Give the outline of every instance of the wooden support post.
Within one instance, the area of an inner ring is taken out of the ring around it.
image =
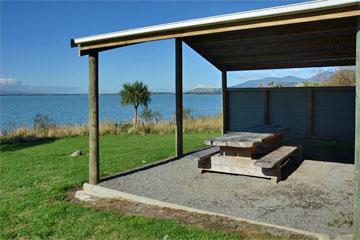
[[[94,52],[89,54],[89,184],[97,184],[99,181],[99,127],[98,104],[98,53]]]
[[[183,155],[183,98],[182,93],[183,95],[182,80],[182,40],[176,38],[175,43],[175,53],[176,75],[175,91],[176,99],[176,151],[176,156],[179,157]]]
[[[227,97],[228,99],[227,92],[227,73],[226,71],[222,71],[222,108],[223,124],[222,133],[225,134],[228,130],[228,104]]]
[[[355,205],[354,214],[354,222],[353,227],[354,231],[353,238],[355,240],[360,240],[360,19],[358,18],[356,38],[356,94],[355,117],[355,196],[354,201]]]
[[[313,141],[312,140],[313,132],[313,90],[311,89],[309,89],[308,94],[308,108],[307,121],[307,125],[308,131],[307,133],[309,142]]]
[[[264,89],[264,102],[263,100],[264,107],[263,105],[264,110],[263,115],[264,113],[263,118],[263,124],[265,125],[269,125],[269,93],[268,89]]]

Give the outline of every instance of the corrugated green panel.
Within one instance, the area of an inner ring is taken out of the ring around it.
[[[284,133],[292,135],[306,136],[307,132],[307,113],[308,109],[307,104],[307,90],[298,88],[300,89],[289,89],[285,92],[284,89],[271,89],[269,93],[269,123],[272,125],[280,125],[289,129]]]
[[[319,89],[313,89],[313,137],[354,140],[355,122],[355,88],[341,88],[335,89],[327,88]],[[308,134],[308,93],[309,89],[301,88],[277,89],[269,89],[269,124],[282,126],[289,129],[284,135],[293,135],[306,137]],[[228,92],[229,108],[229,131],[239,131],[247,127],[257,125],[263,124],[263,89],[257,89],[251,90],[247,89],[236,89]]]
[[[229,109],[228,107],[229,125],[229,131],[239,131],[247,127],[263,124],[263,91],[259,89],[259,90],[254,89],[253,91],[228,91],[228,101]]]
[[[328,90],[324,89],[320,89],[318,90],[314,90],[313,97],[313,133],[314,137],[326,137],[344,139],[354,140],[355,126],[355,89]]]

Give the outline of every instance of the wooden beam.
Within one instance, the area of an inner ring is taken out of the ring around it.
[[[269,125],[269,91],[268,89],[264,89],[263,96],[264,100],[263,98],[263,109],[264,107],[263,116],[263,124],[265,125]]]
[[[225,134],[228,130],[228,104],[227,87],[227,72],[225,71],[220,72],[222,73],[222,112],[223,124],[222,133]]]
[[[222,65],[232,63],[239,63],[240,66],[245,62],[249,62],[252,64],[260,59],[263,61],[268,61],[272,62],[275,60],[287,61],[285,60],[297,60],[313,58],[317,59],[324,58],[330,54],[332,56],[353,56],[355,59],[355,44],[353,40],[354,33],[348,36],[343,36],[335,38],[330,37],[325,39],[317,38],[307,41],[298,41],[296,38],[288,42],[279,42],[270,44],[266,43],[262,44],[221,47],[205,47],[201,48],[189,44],[190,47],[197,50],[197,52],[205,58],[210,59],[213,65],[222,70]]]
[[[268,55],[264,54],[246,55],[233,56],[227,57],[217,58],[216,61],[219,65],[228,64],[246,64],[258,62],[277,62],[282,61],[286,62],[297,61],[309,61],[313,59],[327,59],[327,58],[331,59],[347,57],[355,57],[355,48],[343,49],[329,49],[321,51],[299,52],[289,52],[289,50],[285,50],[281,53],[274,54]]]
[[[89,54],[89,184],[97,184],[99,181],[99,124],[98,101],[98,52],[94,52]]]
[[[219,69],[214,60],[207,54],[203,50],[196,47],[191,46],[187,41],[184,41],[186,44],[196,52],[206,60],[217,69],[222,70],[220,69]]]
[[[233,44],[240,45],[257,43],[272,42],[279,39],[282,41],[286,41],[292,39],[297,39],[303,36],[323,36],[343,34],[347,32],[355,31],[356,20],[353,18],[345,18],[341,19],[330,20],[322,22],[314,22],[295,24],[288,26],[287,25],[264,28],[260,31],[257,29],[253,29],[211,34],[188,37],[186,40],[191,42],[193,45],[212,46],[231,45]]]
[[[176,80],[175,84],[176,106],[176,156],[179,157],[183,155],[183,85],[182,87],[183,78],[182,71],[183,73],[182,54],[182,40],[180,39],[175,39],[175,54]]]
[[[345,52],[352,51],[355,53],[355,44],[353,40],[355,32],[352,32],[351,34],[334,37],[320,38],[322,37],[312,36],[305,40],[302,38],[294,38],[287,41],[283,41],[280,39],[274,42],[265,42],[256,44],[254,43],[250,44],[219,46],[204,46],[204,47],[189,45],[193,48],[197,48],[199,52],[203,52],[208,57],[215,59],[221,57],[231,57],[253,55],[260,55],[291,54],[306,53],[315,55],[316,53],[320,53],[326,51],[331,51],[335,49]]]
[[[105,47],[96,49],[97,52],[101,52],[111,50],[119,47],[115,46],[111,46],[109,47]],[[83,56],[91,54],[94,51],[91,49],[87,50],[80,50],[79,52],[79,56]],[[127,44],[129,45],[125,45],[122,47],[133,45],[135,44]]]
[[[307,101],[308,107],[307,119],[307,123],[308,133],[307,131],[308,140],[311,142],[313,134],[313,90],[309,88],[308,93]]]
[[[318,21],[360,16],[360,10],[355,8],[354,6],[341,9],[333,9],[300,14],[296,15],[290,15],[273,17],[264,19],[260,19],[238,22],[212,26],[202,26],[194,28],[177,30],[168,32],[143,35],[134,37],[134,36],[124,38],[105,40],[107,41],[100,41],[96,43],[84,44],[80,45],[80,52],[85,50],[116,46],[119,47],[125,45],[173,38],[182,38],[192,36],[231,31],[277,26]]]
[[[354,230],[353,239],[356,240],[360,239],[360,19],[358,19],[356,39],[356,94],[355,117],[355,188],[354,201],[355,205],[354,214],[354,221],[353,228]]]

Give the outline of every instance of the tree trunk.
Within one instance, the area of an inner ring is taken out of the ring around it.
[[[134,107],[134,121],[133,119],[134,123],[134,127],[137,128],[138,124],[138,107]]]

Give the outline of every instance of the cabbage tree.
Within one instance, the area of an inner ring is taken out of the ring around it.
[[[121,98],[121,105],[125,106],[128,105],[132,105],[134,109],[134,120],[133,118],[134,126],[137,127],[138,125],[138,109],[140,105],[147,107],[151,100],[151,94],[146,84],[145,84],[141,82],[137,81],[133,83],[128,83],[124,84],[122,89],[119,93],[119,94]]]

